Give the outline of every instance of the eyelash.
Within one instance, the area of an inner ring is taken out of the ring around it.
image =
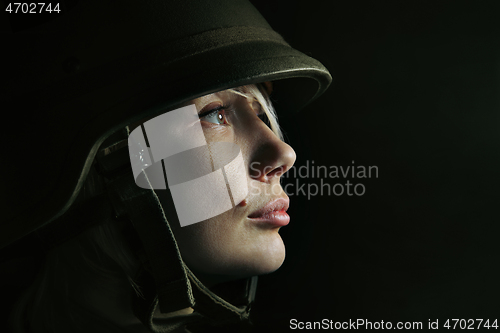
[[[224,111],[224,117],[225,123],[216,125],[225,125],[227,124],[227,120],[226,118],[228,114],[230,106],[228,105],[222,105],[212,109],[204,112],[200,114],[199,115],[199,119],[207,118],[216,113],[221,112],[219,111]],[[270,122],[268,117],[261,107],[257,115],[266,125],[270,126]],[[217,124],[213,122],[209,123],[215,124]]]
[[[203,114],[199,114],[199,118],[201,119],[206,118],[221,111],[223,111],[226,113],[229,106],[225,105],[220,105],[222,106],[219,106],[214,109],[212,109],[202,113]],[[223,125],[227,124],[226,114],[224,114],[224,118],[225,122],[224,124],[217,124],[219,125]],[[212,123],[211,121],[210,123]],[[214,122],[213,124],[215,124]]]

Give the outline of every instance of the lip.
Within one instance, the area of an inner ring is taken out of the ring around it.
[[[286,212],[289,206],[289,198],[280,198],[271,201],[262,208],[248,215],[248,218],[255,222],[268,224],[272,226],[279,227],[288,225],[290,218]]]

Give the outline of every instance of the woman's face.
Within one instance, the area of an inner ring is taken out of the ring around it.
[[[244,200],[235,203],[234,208],[210,219],[194,224],[182,227],[177,223],[171,224],[183,258],[190,269],[205,283],[212,284],[223,281],[272,272],[280,267],[285,257],[285,248],[279,233],[280,227],[286,225],[289,220],[286,210],[288,206],[288,198],[280,185],[280,176],[294,164],[296,156],[293,149],[278,138],[262,119],[266,116],[259,103],[254,99],[243,96],[229,90],[204,96],[190,102],[195,105],[200,117],[201,125],[208,145],[215,142],[231,142],[238,145],[242,154],[246,171],[245,177],[248,187],[248,194]]]

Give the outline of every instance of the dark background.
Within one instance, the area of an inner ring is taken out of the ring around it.
[[[253,314],[254,332],[290,332],[289,321],[294,318],[300,321],[366,319],[374,321],[422,321],[426,328],[428,320],[440,319],[441,328],[445,319],[500,319],[500,213],[499,178],[500,159],[500,1],[385,1],[251,0],[269,22],[292,46],[321,61],[332,73],[334,81],[326,93],[296,116],[281,121],[287,137],[297,154],[297,168],[312,160],[318,165],[347,167],[353,165],[378,166],[379,178],[349,180],[364,183],[367,192],[362,196],[292,196],[290,209],[291,223],[280,231],[287,247],[287,260],[277,272],[260,278]],[[319,179],[302,179],[301,183],[319,184]],[[325,179],[332,185],[346,179]],[[287,177],[285,184],[296,180]]]
[[[447,318],[496,320],[500,315],[499,185],[500,147],[500,1],[394,1],[372,2],[330,1],[258,1],[253,2],[271,24],[292,46],[321,61],[332,73],[334,81],[327,92],[295,117],[282,122],[288,138],[298,155],[296,166],[305,165],[307,160],[326,166],[375,165],[379,171],[379,178],[350,180],[365,184],[366,192],[363,196],[318,196],[308,199],[302,195],[291,197],[291,224],[280,231],[287,247],[287,258],[280,271],[261,277],[254,310],[255,331],[290,332],[289,322],[293,317],[300,321],[366,319],[374,321],[422,321],[425,328],[429,320],[440,319],[440,327]],[[308,179],[301,182],[319,184],[319,179]],[[346,179],[326,179],[331,185]]]

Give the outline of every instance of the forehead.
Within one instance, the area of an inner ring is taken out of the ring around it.
[[[228,89],[230,90],[225,90],[210,94],[202,96],[185,103],[185,105],[194,104],[199,111],[204,106],[212,102],[222,102],[227,103],[235,100],[239,98],[246,98],[245,96],[232,89]]]

